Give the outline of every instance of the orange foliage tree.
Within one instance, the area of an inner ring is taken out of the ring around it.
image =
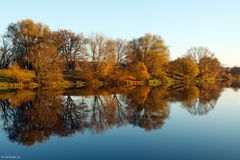
[[[57,49],[51,42],[51,41],[46,37],[45,41],[44,41],[38,45],[35,45],[35,46],[31,48],[31,53],[27,58],[32,65],[34,70],[36,73],[37,81],[41,83],[46,83],[44,82],[50,81],[48,82],[62,80],[62,72],[61,68],[62,62],[61,58],[58,54]]]
[[[147,69],[146,65],[142,62],[135,62],[137,63],[133,63],[130,67],[130,70],[134,77],[138,80],[146,80],[150,78],[150,76]]]

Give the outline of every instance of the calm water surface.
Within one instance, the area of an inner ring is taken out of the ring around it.
[[[34,91],[18,91],[5,94],[1,94],[1,128],[0,135],[1,139],[0,148],[0,154],[4,160],[4,156],[18,156],[14,159],[30,160],[63,159],[69,160],[90,159],[202,159],[240,159],[240,102],[239,98],[240,92],[232,89],[222,88],[211,86],[204,89],[199,89],[194,87],[171,91],[165,88],[154,88],[140,87],[127,90],[113,90],[91,91],[87,92],[86,90],[73,92],[40,90]]]

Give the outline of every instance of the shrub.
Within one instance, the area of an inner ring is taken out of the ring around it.
[[[12,78],[14,81],[19,82],[25,83],[28,82],[32,82],[36,76],[34,71],[32,71],[24,69],[19,69],[21,68],[17,65],[13,65],[8,69],[4,69],[0,70],[0,76],[5,77]]]

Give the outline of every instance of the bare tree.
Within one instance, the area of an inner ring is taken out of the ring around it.
[[[210,52],[208,48],[204,47],[194,47],[192,48],[191,48],[187,51],[186,56],[191,58],[192,59],[198,64],[199,64],[201,59],[206,56],[206,57],[210,57],[213,58],[214,56],[214,55],[211,51]]]
[[[221,63],[219,61],[214,55],[211,51],[208,50],[208,48],[200,47],[194,47],[196,48],[192,48],[187,51],[187,55],[185,56],[189,57],[198,64],[198,65],[200,72],[198,76],[204,79],[215,78],[218,76],[222,69]]]
[[[13,58],[14,54],[13,55],[12,48],[13,46],[11,42],[7,36],[5,35],[1,36],[1,38],[0,43],[1,41],[0,48],[0,69],[8,68],[11,63],[13,62]]]
[[[66,30],[61,30],[57,32],[57,36],[59,36],[59,42],[58,49],[61,55],[63,55],[63,56],[65,60],[66,69],[69,71],[69,69],[74,68],[71,66],[75,66],[76,64],[79,60],[83,60],[86,56],[87,54],[87,50],[86,46],[87,44],[87,40],[84,36],[83,34],[75,34],[74,32]]]
[[[116,45],[115,41],[107,38],[104,35],[100,34],[93,34],[89,39],[89,57],[92,63],[93,67],[93,71],[96,72],[101,73],[101,74],[106,76],[107,75],[112,71],[114,64],[116,64]]]
[[[121,64],[125,63],[128,51],[128,42],[124,40],[120,39],[117,39],[116,42],[116,60],[117,64]]]
[[[96,63],[100,62],[103,58],[102,59],[103,55],[103,50],[105,49],[103,49],[106,42],[106,39],[104,35],[100,34],[92,34],[89,40],[90,50],[90,58],[92,62],[96,62]]]

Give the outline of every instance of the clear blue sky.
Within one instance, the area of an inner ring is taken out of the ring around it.
[[[100,32],[106,35],[114,38],[118,37],[128,39],[128,40],[145,34],[146,32],[161,35],[170,49],[172,59],[185,54],[186,50],[193,46],[206,46],[225,64],[229,66],[239,65],[240,55],[240,0],[117,0],[61,0],[41,0],[36,1],[30,0],[5,0],[0,3],[1,7],[0,12],[0,33],[2,34],[9,23],[28,18],[32,19],[37,22],[42,22],[48,25],[53,31],[61,28],[68,29],[78,33],[82,32],[88,36],[93,32]]]

